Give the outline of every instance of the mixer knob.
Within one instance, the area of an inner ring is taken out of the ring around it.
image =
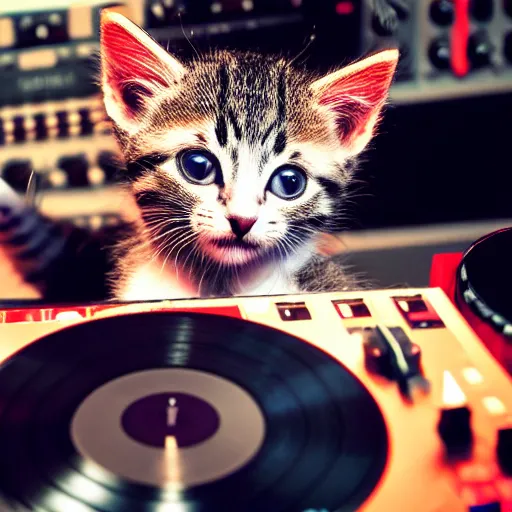
[[[503,428],[498,431],[498,439],[496,451],[497,451],[497,458],[501,468],[503,472],[509,475],[512,475],[512,426],[507,428]]]
[[[365,361],[368,369],[391,380],[397,380],[402,376],[397,374],[396,361],[396,352],[394,352],[387,339],[382,327],[378,326],[377,328],[367,328],[363,329]],[[403,330],[398,327],[387,329],[393,338],[400,352],[399,357],[402,356],[408,367],[407,375],[411,376],[419,374],[421,370],[421,351],[418,345],[412,343]]]
[[[494,51],[494,47],[485,31],[480,31],[471,36],[468,42],[468,57],[474,69],[480,68],[489,65],[491,62],[491,58]]]
[[[443,408],[438,426],[438,431],[441,438],[449,455],[467,455],[471,449],[473,442],[473,436],[471,426],[471,410],[466,406],[451,408]]]
[[[453,0],[437,0],[431,3],[430,10],[430,16],[433,22],[441,26],[448,26],[452,24],[454,19],[454,9]]]
[[[471,425],[471,411],[467,406],[467,400],[466,396],[453,376],[450,372],[445,371],[443,375],[442,399],[444,405],[441,411],[440,420],[438,424],[438,432],[445,446],[448,456],[467,456],[471,451],[473,443],[473,437]]]
[[[491,20],[493,16],[494,12],[494,0],[472,0],[471,5],[471,12],[473,17],[478,21],[483,22],[487,22]]]
[[[431,62],[434,67],[440,70],[449,70],[451,66],[450,59],[450,41],[446,38],[441,38],[432,42],[429,49],[429,58]]]
[[[18,39],[17,43],[19,47],[29,47],[43,45],[62,43],[68,41],[68,35],[66,25],[67,22],[66,17],[57,12],[46,13],[31,15],[25,15],[17,19],[17,27]]]

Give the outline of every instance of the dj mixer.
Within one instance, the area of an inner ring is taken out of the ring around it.
[[[154,510],[159,511],[368,511],[463,512],[512,511],[512,382],[440,288],[280,296],[182,300],[137,304],[110,304],[6,309],[1,313],[0,343],[0,492],[5,510],[82,511]]]

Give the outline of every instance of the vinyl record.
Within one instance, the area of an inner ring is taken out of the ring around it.
[[[109,318],[80,324],[49,335],[15,354],[0,367],[0,496],[12,510],[23,509],[54,512],[97,511],[284,511],[324,510],[354,511],[368,497],[382,474],[387,455],[387,432],[378,406],[359,380],[336,360],[308,343],[274,329],[238,319],[190,313],[147,313]]]

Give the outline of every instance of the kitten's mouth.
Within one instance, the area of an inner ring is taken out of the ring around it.
[[[228,265],[235,265],[246,264],[257,257],[261,248],[260,245],[253,242],[246,241],[235,238],[218,238],[216,239],[210,239],[205,249],[213,259]]]
[[[251,250],[256,250],[260,247],[257,244],[250,242],[234,238],[226,238],[222,239],[216,239],[212,240],[212,244],[220,248],[234,249]]]

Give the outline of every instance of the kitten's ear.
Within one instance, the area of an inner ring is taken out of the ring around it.
[[[385,50],[330,74],[314,82],[311,86],[317,103],[335,123],[340,139],[341,144],[353,155],[360,153],[372,138],[382,108],[385,104],[397,64],[399,56],[398,50]]]
[[[183,65],[168,53],[144,31],[119,13],[103,10],[101,14],[101,82],[107,113],[118,126],[129,133],[140,127],[140,121],[149,100],[165,90],[172,91],[186,71]]]

